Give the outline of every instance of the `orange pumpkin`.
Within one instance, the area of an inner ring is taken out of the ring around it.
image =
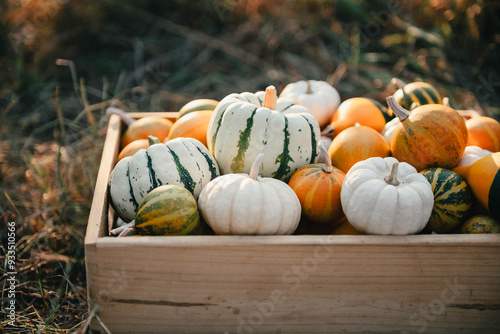
[[[343,218],[345,219],[342,219],[339,225],[335,227],[331,233],[333,235],[364,235],[365,233],[359,231],[346,219],[348,218]]]
[[[386,123],[386,120],[384,116],[384,108],[380,103],[368,98],[356,97],[343,101],[333,116],[331,123],[323,130],[322,134],[333,138],[346,129],[353,126],[357,123],[370,127],[381,133]]]
[[[466,147],[468,137],[468,133],[464,118],[455,110],[449,107],[439,104],[426,104],[415,109],[410,112],[399,105],[391,95],[387,99],[389,106],[400,120],[401,124],[397,126],[391,139],[391,152],[394,157],[400,161],[409,163],[419,171],[433,167],[438,167],[450,169],[457,165]]]
[[[129,156],[133,156],[135,153],[141,149],[147,149],[149,146],[149,140],[147,139],[139,139],[130,143],[123,148],[120,152],[117,159],[117,162],[124,158],[125,157]]]
[[[340,170],[332,166],[330,159],[326,150],[324,141],[321,141],[319,146],[322,154],[325,160],[325,164],[318,163],[306,165],[295,172],[289,181],[289,185],[297,195],[302,207],[302,216],[307,220],[315,223],[336,225],[344,215],[342,209],[340,198],[340,193],[345,174]]]
[[[390,149],[389,145],[383,136],[375,130],[367,126],[356,124],[356,125],[345,130],[334,138],[328,150],[332,163],[335,166],[345,173],[347,173],[352,166],[359,161],[367,159],[371,157],[388,157],[390,154]]]
[[[168,137],[169,140],[180,137],[186,137],[193,138],[198,140],[206,146],[207,146],[207,141],[206,136],[209,122],[213,111],[207,110],[201,111],[194,111],[187,114],[177,120],[174,124],[170,130]]]
[[[148,116],[139,119],[130,125],[124,133],[121,140],[121,146],[124,147],[134,141],[138,139],[147,139],[149,135],[157,137],[161,142],[165,140],[169,134],[169,132],[174,123],[167,119],[160,116]]]
[[[454,168],[453,171],[460,175],[467,183],[475,197],[482,206],[487,209],[491,216],[497,219],[500,219],[500,152],[496,152],[483,157],[478,160],[469,166],[463,166]]]
[[[159,116],[147,116],[136,120],[127,115],[127,113],[120,109],[113,107],[109,107],[107,110],[107,114],[117,114],[128,127],[122,135],[120,146],[123,148],[132,142],[139,139],[147,139],[151,135],[158,138],[160,141],[164,141],[167,136],[168,136],[170,129],[174,123],[166,118]]]
[[[490,117],[483,116],[471,118],[466,121],[466,125],[468,130],[468,146],[477,146],[490,151],[495,152],[500,151],[500,122]]]

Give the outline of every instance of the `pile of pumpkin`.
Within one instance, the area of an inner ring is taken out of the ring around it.
[[[423,82],[404,83],[394,79],[400,87],[387,101],[387,108],[373,99],[358,97],[342,101],[336,89],[326,82],[310,80],[287,84],[278,97],[274,85],[256,93],[233,93],[219,101],[207,99],[193,100],[181,108],[175,122],[159,116],[149,116],[134,120],[121,110],[110,108],[109,113],[118,113],[128,126],[122,137],[120,154],[109,180],[109,201],[122,222],[111,232],[116,235],[181,235],[214,233],[218,235],[286,235],[296,233],[304,225],[306,233],[321,225],[334,234],[368,234],[401,235],[424,233],[500,233],[500,130],[500,122],[469,110],[454,110],[433,86]]]

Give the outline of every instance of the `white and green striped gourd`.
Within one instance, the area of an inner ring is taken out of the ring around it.
[[[152,190],[162,185],[172,184],[182,186],[189,190],[197,199],[203,187],[210,181],[220,175],[219,168],[215,159],[201,142],[192,138],[178,138],[170,140],[164,144],[160,143],[156,138],[150,137],[150,145],[148,149],[141,149],[132,156],[124,158],[117,163],[110,176],[109,187],[110,202],[117,213],[123,220],[130,221],[134,219],[139,205],[144,197]]]
[[[291,99],[281,98],[277,99],[275,87],[269,86],[265,92],[261,91],[254,94],[246,92],[240,94],[234,93],[227,96],[220,102],[214,111],[208,127],[207,136],[207,144],[208,148],[219,164],[221,174],[236,173],[249,173],[252,163],[259,153],[264,153],[265,157],[260,174],[265,177],[272,177],[284,181],[288,180],[295,171],[308,164],[314,163],[319,153],[317,143],[320,139],[320,128],[317,121],[307,108],[296,104]]]

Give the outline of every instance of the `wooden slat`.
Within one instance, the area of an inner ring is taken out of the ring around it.
[[[280,292],[281,301],[271,306],[279,310],[266,316],[266,323],[273,328],[282,328],[288,332],[294,332],[296,325],[308,327],[309,332],[335,332],[337,328],[334,323],[329,327],[314,327],[311,318],[317,318],[320,323],[337,312],[350,319],[344,325],[351,325],[351,330],[363,322],[367,328],[376,322],[393,330],[404,330],[405,321],[397,323],[396,319],[408,319],[422,307],[428,307],[432,301],[441,299],[441,292],[447,289],[447,298],[455,296],[447,284],[455,284],[454,278],[458,277],[459,293],[448,306],[437,324],[448,321],[456,323],[447,332],[469,326],[475,330],[479,329],[468,320],[478,317],[485,323],[497,324],[500,292],[498,268],[490,268],[493,272],[483,271],[480,276],[473,276],[473,285],[469,283],[469,276],[459,276],[477,269],[465,266],[453,270],[458,276],[448,276],[449,267],[443,270],[431,265],[420,265],[423,271],[434,271],[436,276],[419,276],[411,266],[397,266],[387,274],[411,282],[404,284],[389,284],[376,266],[359,267],[359,263],[339,267],[335,259],[322,263],[314,271],[300,270],[304,262],[299,259],[288,261],[285,269],[272,265],[277,263],[272,256],[262,259],[259,263],[237,264],[225,262],[231,249],[206,252],[202,249],[197,249],[198,257],[188,257],[195,250],[169,248],[164,261],[141,265],[137,264],[147,262],[147,254],[132,255],[128,252],[106,255],[115,257],[115,261],[100,268],[99,273],[108,273],[91,282],[98,287],[99,304],[102,311],[101,318],[112,331],[119,331],[123,318],[113,322],[113,314],[125,315],[128,322],[135,312],[141,315],[140,324],[147,323],[151,331],[161,332],[165,327],[175,332],[195,331],[191,328],[194,318],[202,327],[197,328],[203,332],[229,330],[233,332],[237,331],[237,317],[232,312],[236,311],[247,320],[258,310],[258,305],[271,301],[274,290]],[[177,255],[182,254],[195,261],[177,260]],[[118,261],[119,256],[133,265],[127,266]],[[132,325],[131,330],[139,332],[144,327]],[[292,275],[294,266],[298,266],[299,271]],[[258,327],[255,332],[271,330]],[[183,274],[184,268],[192,275]],[[341,257],[344,253],[339,251],[337,256]]]
[[[178,112],[130,112],[132,113],[127,113],[129,116],[136,119],[144,117],[153,116],[160,116],[168,119],[174,122],[176,121],[178,116]]]
[[[167,246],[156,244],[137,246],[138,238],[134,238],[135,247],[119,246],[117,239],[103,238],[97,244],[97,256],[100,276],[91,276],[91,283],[99,287],[97,292],[106,309],[102,315],[108,327],[120,330],[121,320],[112,318],[114,312],[130,314],[130,310],[139,307],[150,330],[160,332],[167,327],[174,332],[238,332],[238,317],[232,313],[236,308],[239,316],[248,319],[258,310],[258,305],[271,301],[274,291],[280,292],[282,300],[273,306],[276,311],[266,316],[266,323],[253,328],[255,332],[269,332],[280,328],[285,332],[296,332],[300,327],[309,332],[366,331],[371,330],[416,331],[409,321],[413,314],[419,315],[420,309],[430,310],[434,307],[440,308],[444,293],[443,312],[433,316],[435,320],[426,325],[426,333],[453,333],[460,329],[468,334],[500,325],[500,245],[477,244],[474,253],[456,243],[424,244],[391,245],[335,242],[325,245],[318,245],[312,236],[298,237],[297,244],[290,246],[265,238],[260,244],[242,237],[239,244],[232,242],[209,246],[193,244],[187,246],[176,237],[167,239],[172,242]],[[464,259],[449,264],[445,254],[452,254],[455,260]],[[335,314],[339,314],[338,322],[324,323]],[[232,238],[211,237],[211,242]],[[202,327],[193,326],[192,319],[196,320]],[[132,331],[141,331],[138,325]],[[164,314],[159,319],[155,314]]]
[[[119,117],[113,114],[110,118],[107,131],[107,135],[105,140],[99,169],[91,208],[86,232],[85,241],[85,246],[95,245],[99,237],[101,237],[106,233],[108,204],[107,197],[107,188],[111,172],[116,162],[119,146],[122,124]]]

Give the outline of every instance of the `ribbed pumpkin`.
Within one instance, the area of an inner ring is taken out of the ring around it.
[[[337,90],[327,82],[315,80],[301,80],[296,82],[288,84],[283,90],[280,95],[280,97],[290,98],[298,104],[307,108],[316,119],[321,127],[325,126],[331,119],[341,102],[340,96]]]
[[[333,165],[345,173],[357,162],[373,157],[388,157],[390,154],[390,147],[382,135],[375,130],[369,127],[357,124],[343,131],[337,136],[333,140],[328,150],[329,155]]]
[[[484,149],[494,152],[500,151],[500,122],[490,117],[484,116],[472,118],[466,121],[466,125],[468,130],[468,146],[478,146]]]
[[[168,136],[168,140],[180,137],[187,137],[196,139],[200,141],[203,145],[207,146],[207,140],[206,136],[208,127],[213,111],[207,110],[203,111],[195,111],[191,112],[183,117],[178,119],[171,128]]]
[[[456,173],[448,169],[440,168],[429,168],[420,172],[431,184],[434,195],[434,205],[431,216],[423,232],[447,233],[451,233],[463,223],[467,220],[472,212],[472,197],[469,187],[462,177]]]
[[[391,95],[387,99],[388,104],[400,120],[401,124],[396,127],[391,139],[391,153],[397,160],[409,163],[419,171],[427,168],[438,167],[451,169],[457,165],[465,149],[467,143],[468,133],[464,119],[452,108],[437,104],[429,104],[418,107],[410,112],[399,105]]]
[[[265,154],[261,175],[287,181],[294,172],[301,167],[314,162],[318,154],[317,142],[320,137],[320,129],[317,121],[305,107],[297,105],[290,99],[282,98],[276,99],[276,88],[270,85],[265,92],[233,94],[228,95],[220,102],[212,115],[207,133],[207,146],[218,162],[223,174],[232,173],[249,173],[251,166],[257,155],[261,152]]]
[[[306,165],[295,172],[288,183],[299,199],[302,209],[302,215],[308,220],[315,223],[328,224],[337,224],[344,215],[342,209],[340,199],[340,193],[345,174],[340,170],[332,166],[331,161],[325,146],[325,142],[321,141],[320,146],[321,153],[325,160],[325,164],[318,163]]]
[[[394,78],[391,82],[400,88],[393,94],[393,96],[397,103],[405,109],[410,110],[412,103],[416,102],[421,105],[432,104],[442,104],[443,100],[441,96],[437,90],[431,85],[427,83],[423,82],[414,82],[407,84],[400,79]],[[389,106],[391,110],[393,109]]]
[[[484,157],[478,160],[469,166],[457,167],[452,170],[457,173],[466,181],[475,197],[482,206],[487,209],[493,218],[500,219],[500,152],[495,152]]]
[[[341,192],[341,204],[347,219],[357,231],[369,234],[398,235],[404,235],[418,233],[425,227],[431,214],[433,207],[434,196],[430,185],[423,175],[419,174],[414,167],[404,162],[399,162],[393,157],[382,158],[374,157],[356,163],[345,176]]]
[[[298,226],[301,215],[301,206],[296,194],[285,182],[273,178],[259,177],[259,170],[264,159],[264,154],[260,153],[251,166],[250,174],[240,173],[231,173],[220,176],[207,184],[203,189],[198,200],[198,205],[204,219],[217,235],[288,235],[293,233]]]
[[[123,122],[128,126],[121,138],[120,146],[123,148],[132,142],[139,139],[148,139],[149,136],[157,137],[160,141],[164,141],[167,137],[171,128],[174,123],[166,118],[159,116],[151,116],[143,117],[137,120],[134,119],[127,115],[123,110],[113,107],[109,107],[107,110],[107,114],[114,114],[119,115]]]
[[[333,138],[346,129],[353,126],[357,123],[370,127],[379,132],[383,131],[386,121],[384,114],[385,107],[373,99],[359,97],[355,97],[342,102],[333,116],[331,123],[323,130],[322,134],[327,135]]]
[[[109,191],[110,201],[114,209],[123,220],[130,221],[135,217],[139,204],[148,193],[159,186],[169,184],[176,184],[185,187],[197,198],[202,189],[206,184],[219,175],[219,169],[215,160],[205,146],[195,139],[189,138],[179,138],[173,139],[164,144],[159,143],[158,139],[151,138],[151,144],[148,149],[141,149],[132,156],[123,158],[115,166],[110,176],[109,185]]]
[[[145,196],[139,205],[135,219],[135,230],[140,235],[158,235],[156,236],[197,234],[201,231],[200,218],[196,200],[190,191],[182,186],[176,185],[164,185],[154,189]]]
[[[216,107],[219,102],[219,101],[211,99],[196,99],[189,102],[182,106],[178,113],[178,119],[192,112],[197,111],[201,111],[205,110],[209,111],[213,111]]]

